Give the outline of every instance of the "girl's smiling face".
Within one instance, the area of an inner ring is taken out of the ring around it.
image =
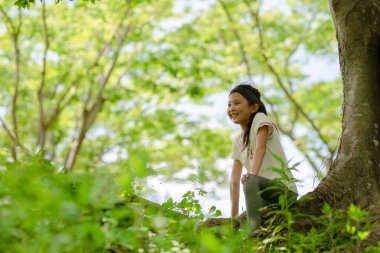
[[[247,100],[241,94],[237,92],[232,92],[229,97],[227,113],[229,117],[233,123],[241,125],[243,127],[245,127],[248,123],[250,119],[252,114],[256,112],[258,109],[259,105],[255,104],[254,105],[250,105]]]

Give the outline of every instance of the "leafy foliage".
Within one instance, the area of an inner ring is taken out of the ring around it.
[[[29,9],[31,4],[34,4],[35,2],[35,0],[16,0],[14,3],[14,5],[18,6],[20,8],[27,8]],[[84,2],[89,2],[94,3],[100,0],[81,0]],[[54,0],[57,5],[58,3],[64,1],[62,0]],[[40,1],[44,1],[46,0],[42,0]],[[75,0],[71,0],[69,1],[73,1]]]
[[[73,151],[72,142],[81,142],[75,156],[75,166],[87,170],[102,168],[116,169],[115,163],[105,162],[103,158],[116,150],[121,154],[133,154],[135,149],[142,150],[149,146],[159,146],[159,155],[154,147],[145,151],[151,154],[146,160],[152,166],[167,162],[171,163],[166,172],[172,174],[188,166],[195,160],[201,161],[199,167],[214,168],[216,158],[226,157],[230,146],[229,129],[204,129],[206,119],[190,120],[177,107],[186,101],[203,103],[209,95],[229,89],[232,83],[242,79],[251,79],[257,83],[272,114],[284,133],[291,137],[316,170],[321,161],[331,157],[336,149],[336,139],[340,131],[339,108],[341,97],[338,80],[310,81],[302,66],[314,57],[331,58],[336,54],[334,34],[327,3],[323,1],[289,1],[283,9],[264,10],[254,3],[230,0],[217,2],[200,11],[187,4],[182,5],[166,0],[159,3],[148,1],[114,1],[110,3],[83,4],[83,1],[63,2],[58,5],[36,3],[29,11],[16,10],[10,2],[2,4],[4,20],[1,38],[5,41],[0,65],[1,81],[5,84],[1,89],[2,102],[1,107],[5,109],[4,120],[11,131],[8,136],[2,133],[2,146],[12,149],[14,145],[22,144],[27,151],[40,147],[48,160],[66,167],[69,152]],[[12,98],[16,95],[14,87],[16,66],[15,45],[18,46],[21,59],[18,66],[20,71],[17,99],[12,109]],[[17,127],[12,125],[12,116],[17,117],[19,128],[30,130],[13,133]],[[104,78],[116,55],[117,59],[109,77]],[[258,28],[266,32],[262,36],[264,49],[260,49],[260,36]],[[35,1],[17,1],[19,6],[27,6]],[[128,28],[125,38],[121,36],[122,28]],[[17,144],[9,137],[17,133]],[[266,62],[262,55],[263,51],[271,61]],[[311,129],[310,122],[316,129],[306,132],[301,129]],[[299,108],[306,112],[308,119],[300,113]],[[16,32],[21,39],[12,41]],[[206,136],[192,136],[202,131]],[[254,13],[259,13],[259,24]],[[296,103],[291,102],[286,90]],[[108,80],[102,89],[102,80]],[[41,71],[45,60],[46,70]],[[174,155],[170,147],[176,147]],[[204,139],[207,135],[207,150]],[[268,63],[276,68],[270,69]],[[38,95],[42,101],[37,103]],[[40,124],[44,119],[45,127]]]
[[[237,232],[228,224],[216,227],[208,227],[200,226],[203,216],[199,200],[205,192],[201,190],[186,193],[180,202],[174,202],[171,198],[161,206],[144,200],[133,200],[135,189],[130,178],[134,176],[129,174],[95,173],[57,173],[53,165],[37,154],[15,165],[10,163],[0,175],[0,251],[5,252],[125,252],[277,252],[335,252],[345,248],[359,246],[368,236],[372,227],[377,224],[371,224],[369,214],[353,205],[347,210],[334,210],[326,203],[321,217],[305,217],[291,209],[291,203],[286,203],[286,198],[281,198],[277,209],[272,209],[271,217],[265,225],[266,237],[259,239],[253,238],[245,239],[248,231],[244,226]],[[300,217],[312,220],[315,225],[306,235],[293,230],[292,226]],[[213,206],[209,211],[208,218],[217,217],[221,213]],[[373,246],[364,252],[379,252],[380,248]]]
[[[268,223],[268,237],[263,240],[244,240],[245,231],[232,232],[230,226],[199,229],[199,221],[207,217],[218,217],[222,213],[213,206],[206,215],[199,202],[205,192],[188,191],[178,203],[169,198],[162,208],[150,208],[131,199],[149,177],[162,176],[167,180],[183,180],[202,185],[210,181],[225,185],[228,173],[217,167],[218,160],[228,157],[231,145],[229,129],[223,119],[219,127],[211,127],[207,119],[215,116],[204,109],[206,117],[193,118],[180,108],[185,104],[205,104],[208,96],[228,90],[235,81],[252,78],[262,92],[266,103],[282,132],[290,137],[316,170],[323,161],[332,159],[335,154],[337,136],[340,131],[339,108],[342,98],[339,79],[312,80],[304,66],[317,59],[336,59],[336,44],[327,1],[287,1],[282,8],[266,9],[255,1],[219,0],[200,10],[193,5],[169,0],[157,1],[99,1],[94,5],[81,1],[50,1],[17,0],[1,2],[0,39],[3,43],[0,53],[0,117],[3,129],[0,133],[0,218],[0,251],[9,252],[101,252],[105,251],[116,252],[247,252],[256,250],[312,252],[316,250],[332,251],[364,241],[369,234],[368,214],[353,205],[347,212],[326,207],[323,217],[314,221],[320,225],[305,235],[294,232],[291,228],[299,217],[291,213],[286,198],[280,198],[280,209],[274,212],[275,217],[283,217],[283,223]],[[73,174],[56,173],[67,166],[70,157],[75,157]],[[184,169],[190,169],[193,173],[184,180],[175,176]]]

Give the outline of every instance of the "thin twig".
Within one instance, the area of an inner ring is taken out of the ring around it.
[[[121,35],[117,36],[118,40],[116,49],[115,50],[111,61],[105,74],[99,81],[100,89],[98,92],[96,97],[91,105],[89,97],[85,102],[83,107],[82,116],[82,121],[78,136],[71,147],[67,156],[65,160],[65,172],[71,171],[74,165],[84,139],[88,131],[95,121],[97,115],[105,101],[105,99],[103,96],[103,91],[108,82],[111,75],[117,62],[122,48],[125,40],[130,31],[130,23],[124,25],[124,22],[123,22],[124,30]],[[131,7],[132,6],[128,6],[123,20],[129,20],[126,18],[130,15]],[[100,58],[96,60],[100,62]]]
[[[12,141],[16,142],[17,141],[15,136],[12,132],[8,127],[6,123],[2,118],[1,116],[0,119],[2,125],[4,129],[8,135],[12,140]]]
[[[37,96],[39,105],[39,127],[38,142],[37,140],[38,145],[41,149],[43,155],[46,138],[46,131],[45,116],[43,96],[43,91],[45,86],[46,80],[47,53],[48,53],[50,42],[49,44],[49,39],[47,26],[46,7],[46,1],[42,0],[42,16],[43,26],[44,38],[45,48],[43,56],[43,61],[41,73],[41,79],[39,88],[37,92]]]
[[[124,14],[124,18],[120,21],[115,29],[113,34],[109,40],[104,45],[101,50],[100,49],[93,63],[87,70],[87,74],[91,76],[94,81],[95,77],[93,73],[91,73],[92,70],[98,66],[99,66],[103,56],[108,54],[107,53],[111,50],[111,46],[114,42],[114,41],[118,39],[117,35],[121,33],[120,32],[123,28],[124,24],[124,20],[130,15],[131,7],[129,5]],[[88,89],[88,90],[85,102],[85,109],[88,106],[92,98],[92,85],[90,85]],[[108,72],[112,74],[113,67],[111,63],[111,68],[109,68]],[[103,82],[105,85],[108,81]],[[101,87],[104,86],[101,83]]]
[[[333,151],[329,146],[327,141],[313,121],[305,112],[302,108],[295,100],[289,92],[279,75],[273,66],[270,62],[268,57],[265,52],[265,48],[263,34],[260,22],[259,16],[260,4],[260,0],[258,0],[258,6],[255,14],[251,6],[246,0],[244,2],[248,8],[251,15],[254,19],[256,23],[256,27],[258,32],[259,42],[260,53],[264,59],[265,63],[272,74],[275,78],[281,89],[282,89],[286,96],[301,114],[310,124],[321,140],[326,146],[331,154]]]
[[[16,162],[17,156],[16,147],[21,146],[18,135],[17,107],[18,97],[19,93],[20,77],[20,58],[19,37],[22,24],[22,13],[20,9],[18,9],[18,23],[17,27],[13,22],[12,19],[8,16],[1,4],[0,6],[0,11],[5,18],[8,24],[7,28],[10,34],[13,44],[15,55],[15,79],[14,92],[12,98],[12,106],[11,113],[13,128],[12,133],[14,145],[11,148],[13,158]]]
[[[304,28],[301,34],[296,43],[296,44],[285,59],[285,67],[284,67],[288,77],[290,72],[289,69],[289,63],[294,54],[298,51],[298,49],[306,36],[307,36],[308,33],[307,32],[311,30],[311,27],[314,22],[316,18],[317,13],[315,10],[312,14],[312,16],[307,24]],[[293,91],[292,89],[293,87],[293,83],[291,79],[289,78],[287,78],[287,80],[289,84],[289,88]]]
[[[9,137],[11,138],[15,145],[19,147],[23,150],[27,152],[29,152],[22,144],[18,143],[15,135],[14,134],[9,128],[6,123],[3,119],[4,118],[0,117],[0,121],[2,126],[6,132]],[[13,150],[12,151],[13,153]]]
[[[228,19],[231,24],[232,30],[235,37],[238,42],[239,46],[239,49],[241,54],[242,60],[245,64],[246,69],[249,79],[253,78],[252,77],[252,73],[247,55],[247,50],[246,52],[245,47],[240,35],[237,29],[234,27],[235,21],[234,21],[232,16],[223,0],[218,0],[218,1],[221,5]]]
[[[290,138],[293,142],[293,143],[297,143],[297,139],[294,135],[293,130],[294,129],[293,126],[288,130],[284,129],[283,127],[280,123],[280,118],[276,110],[272,110],[272,113],[276,119],[277,126],[281,132]],[[298,144],[296,144],[297,147],[304,156],[310,165],[317,174],[317,176],[320,172],[318,167],[314,161],[309,155],[308,153],[300,148]],[[273,103],[271,102],[269,98],[265,98],[266,102],[267,103],[273,107]]]

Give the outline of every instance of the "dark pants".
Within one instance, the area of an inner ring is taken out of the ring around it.
[[[286,186],[280,182],[276,180],[272,180],[259,176],[249,176],[247,180],[243,183],[243,188],[245,195],[247,214],[248,221],[250,226],[250,231],[252,232],[259,228],[261,224],[261,218],[260,209],[265,206],[278,203],[280,195],[285,195]],[[292,191],[288,190],[287,197],[288,201],[293,200],[297,198],[298,194]],[[270,187],[270,189],[267,188]]]

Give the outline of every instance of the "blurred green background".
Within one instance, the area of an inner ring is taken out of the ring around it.
[[[180,185],[188,186],[204,198],[203,188],[209,183],[213,183],[208,199],[217,198],[219,189],[225,189],[228,185],[231,139],[240,128],[231,124],[225,115],[228,93],[234,83],[244,80],[252,80],[262,93],[270,115],[278,125],[285,143],[288,157],[303,163],[297,167],[301,174],[307,169],[317,181],[324,176],[336,153],[341,126],[341,112],[342,94],[335,35],[327,1],[317,0],[240,1],[234,0],[184,1],[159,0],[121,1],[35,1],[16,1],[22,8],[15,7],[15,1],[0,0],[0,118],[2,127],[0,133],[0,165],[3,189],[0,205],[9,206],[13,198],[27,201],[0,214],[16,219],[5,226],[8,236],[24,231],[19,241],[30,243],[27,233],[35,233],[35,223],[20,225],[21,220],[34,214],[19,211],[32,206],[36,200],[45,199],[36,210],[58,210],[68,219],[76,217],[84,205],[89,214],[109,208],[121,198],[135,194],[157,200],[177,195]],[[95,207],[66,193],[67,187],[76,186],[83,190],[77,197],[89,198],[97,203]],[[176,185],[163,196],[149,182]],[[109,240],[99,231],[99,248],[104,249],[104,242]],[[64,245],[73,239],[67,235],[57,235]],[[90,219],[88,225],[100,230],[105,228],[91,222],[94,216],[83,216]],[[46,250],[37,247],[30,252],[55,252],[45,244]],[[32,243],[48,242],[50,232]],[[36,215],[40,227],[45,223],[37,217],[50,216],[41,211]],[[19,195],[10,197],[16,189],[20,189]],[[194,209],[196,215],[208,212]],[[45,185],[52,188],[47,192],[42,189]],[[56,207],[53,200],[63,203]],[[4,252],[18,252],[16,245],[13,250]],[[102,192],[108,197],[103,202]],[[192,204],[197,203],[190,194]],[[209,210],[215,214],[215,207]]]

